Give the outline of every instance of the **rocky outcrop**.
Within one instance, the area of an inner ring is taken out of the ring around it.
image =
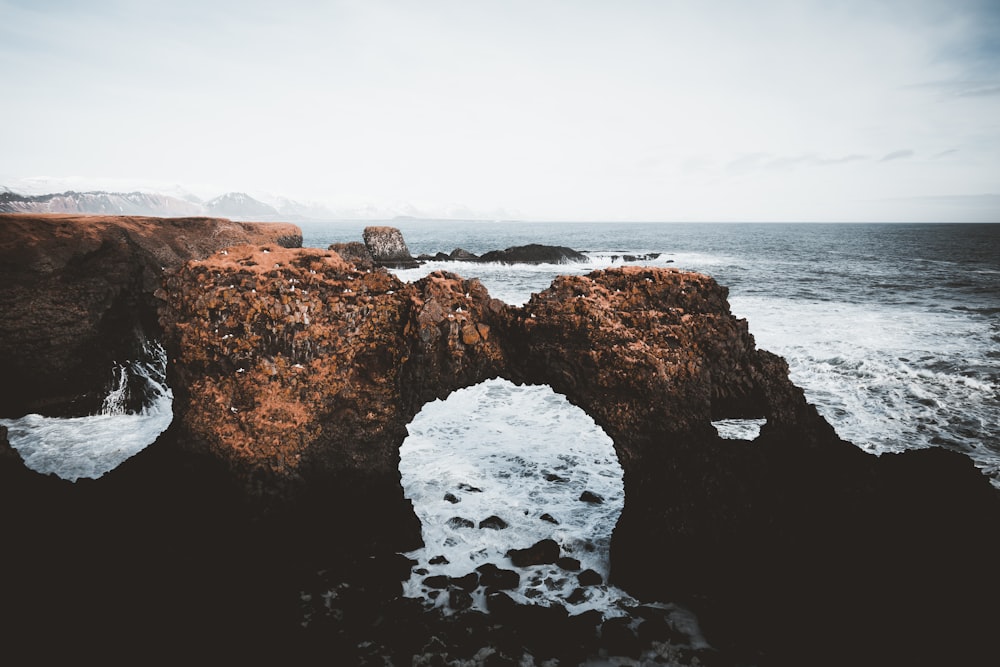
[[[153,291],[159,287],[161,273],[192,259],[200,259],[235,243],[266,243],[301,246],[301,232],[296,226],[279,224],[235,223],[224,219],[196,218],[161,219],[157,218],[0,214],[0,363],[5,378],[0,385],[0,416],[15,417],[32,411],[54,416],[87,414],[98,410],[110,382],[113,363],[136,358],[137,329],[154,334],[158,329]]]
[[[391,268],[415,268],[420,264],[412,257],[399,229],[385,226],[369,226],[364,229],[363,234],[364,243],[376,264]]]
[[[450,253],[439,252],[433,255],[421,254],[417,259],[423,261],[451,261],[496,263],[507,264],[559,264],[575,262],[586,262],[590,260],[585,254],[567,247],[538,244],[530,244],[522,246],[515,246],[500,250],[489,251],[480,256],[474,254],[461,248],[456,248]],[[633,261],[638,258],[632,256]]]
[[[674,270],[628,267],[559,278],[520,309],[498,302],[476,281],[441,271],[409,285],[387,273],[360,271],[330,252],[277,250],[264,258],[253,248],[241,248],[207,262],[190,264],[167,280],[162,321],[174,364],[175,407],[187,446],[212,453],[257,500],[275,506],[316,502],[319,488],[323,507],[372,507],[362,526],[338,515],[336,524],[373,542],[407,549],[420,537],[398,483],[398,450],[409,422],[425,402],[491,377],[502,376],[518,383],[547,384],[586,411],[613,440],[624,471],[626,504],[612,541],[612,581],[645,598],[687,601],[701,612],[712,640],[763,661],[818,661],[817,646],[854,651],[869,627],[881,627],[896,640],[932,629],[916,602],[931,589],[934,602],[965,610],[986,599],[955,554],[982,564],[999,554],[995,530],[1000,524],[996,493],[966,458],[938,450],[875,458],[841,440],[790,381],[784,360],[756,348],[746,322],[729,314],[726,289],[708,277]],[[720,440],[710,422],[726,417],[764,417],[768,422],[754,443]],[[959,613],[947,628],[982,627],[972,613]],[[851,611],[872,589],[878,601],[860,615]],[[898,657],[899,646],[882,643],[880,658]],[[872,569],[872,559],[895,564],[889,571]]]
[[[551,263],[558,264],[570,262],[587,262],[589,257],[568,247],[537,244],[527,244],[529,245],[511,247],[504,250],[496,250],[485,253],[477,259],[481,262],[493,262],[505,264],[520,263],[536,264],[545,263]]]

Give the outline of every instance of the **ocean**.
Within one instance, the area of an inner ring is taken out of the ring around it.
[[[399,220],[387,222],[300,222],[306,246],[324,248],[335,242],[359,241],[367,224],[388,224],[400,229],[413,256],[463,249],[476,254],[531,243],[566,246],[586,253],[588,262],[556,265],[509,265],[428,261],[418,268],[392,271],[409,282],[438,269],[480,279],[494,297],[519,306],[557,277],[632,263],[707,273],[728,288],[732,313],[747,320],[757,345],[787,359],[792,379],[842,437],[874,455],[936,445],[967,454],[997,488],[1000,480],[1000,224],[731,224],[478,222]],[[525,547],[542,538],[555,538],[566,554],[607,580],[609,539],[624,502],[621,471],[610,440],[587,415],[547,387],[519,387],[498,378],[426,405],[413,421],[400,452],[403,487],[422,523],[425,547],[408,555],[419,563],[403,592],[448,613],[449,598],[424,582],[436,573],[459,577],[486,562],[501,562],[508,549]],[[148,443],[125,442],[125,434],[143,432],[150,441],[169,423],[169,388],[157,385],[158,400],[144,415],[122,415],[110,408],[86,423],[30,417],[3,421],[29,466],[71,479],[99,476]],[[536,566],[513,595],[518,601],[565,605],[572,614],[596,608],[606,615],[625,614],[635,600],[608,584],[577,591],[574,578],[557,566]],[[700,643],[696,618],[664,600],[674,626],[687,628],[693,646]],[[722,437],[753,438],[759,422],[718,423]],[[508,526],[503,530],[478,529],[479,522],[496,515]],[[163,373],[147,365],[135,367],[158,383]],[[580,502],[587,490],[601,502]],[[483,599],[473,599],[472,607],[484,608]]]

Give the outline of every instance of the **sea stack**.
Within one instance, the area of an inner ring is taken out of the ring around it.
[[[415,268],[420,265],[411,255],[399,229],[387,226],[369,226],[364,229],[363,236],[365,245],[377,264],[389,268]]]

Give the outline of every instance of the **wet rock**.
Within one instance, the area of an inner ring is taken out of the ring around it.
[[[428,563],[432,565],[447,564],[449,563],[448,559],[442,555],[438,555],[431,558]]]
[[[479,584],[485,587],[487,592],[516,589],[520,583],[520,575],[515,571],[498,568],[495,564],[487,563],[477,567],[476,570],[479,574]]]
[[[439,589],[448,589],[450,582],[450,578],[446,575],[435,575],[424,578],[423,584],[430,588]]]
[[[449,259],[459,261],[474,261],[478,259],[478,256],[468,251],[461,248],[455,248],[448,256]]]
[[[557,566],[564,570],[571,571],[578,571],[582,565],[579,560],[571,557],[560,557],[555,561]]]
[[[603,583],[603,577],[598,573],[592,569],[588,569],[584,570],[578,574],[578,580],[581,586],[585,587],[599,585]]]
[[[589,596],[585,589],[580,587],[576,587],[565,600],[570,604],[580,604],[588,600]]]
[[[604,498],[600,495],[588,490],[584,490],[579,498],[580,501],[595,504],[601,504],[604,502]]]
[[[444,495],[443,499],[450,503],[455,504],[460,502],[460,498],[449,492]]]
[[[485,529],[502,530],[507,528],[508,526],[507,522],[494,514],[479,522],[479,529]]]
[[[471,520],[461,517],[451,517],[446,523],[449,527],[457,529],[460,528],[474,528],[476,524]]]
[[[543,539],[531,546],[523,549],[511,549],[505,554],[516,567],[526,567],[534,565],[547,564],[555,563],[560,554],[560,546],[554,539]]]
[[[469,609],[473,603],[473,599],[469,592],[460,588],[456,589],[451,589],[449,592],[449,605],[452,610],[459,611]]]
[[[511,247],[504,250],[496,250],[485,253],[479,257],[479,261],[486,262],[495,262],[507,264],[516,263],[528,263],[532,264],[549,263],[556,264],[574,262],[585,262],[590,259],[584,254],[567,247],[538,244],[527,244],[529,245]]]
[[[482,489],[463,482],[464,483],[459,483],[458,488],[467,492],[474,493],[481,493]]]
[[[477,573],[473,572],[461,577],[451,579],[450,584],[467,592],[470,592],[476,589],[479,584],[479,577]]]
[[[548,513],[543,513],[539,518],[544,521],[557,525],[559,524],[559,521],[557,520]]]
[[[546,481],[553,482],[562,483],[568,481],[568,479],[553,473],[545,473],[544,477]]]

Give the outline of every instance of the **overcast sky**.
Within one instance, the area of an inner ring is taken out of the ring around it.
[[[1000,221],[1000,3],[995,0],[722,1],[558,0],[284,0],[280,2],[0,0],[0,186],[42,177],[87,188],[181,186],[204,198],[230,191],[279,194],[344,210],[365,206],[412,214],[590,220]]]

